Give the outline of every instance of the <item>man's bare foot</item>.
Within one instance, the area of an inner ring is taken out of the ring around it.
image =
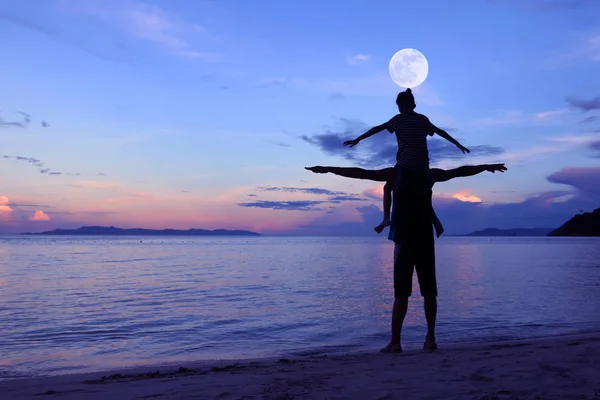
[[[380,350],[381,353],[400,353],[402,352],[402,348],[400,344],[394,344],[390,343],[385,347]]]
[[[384,228],[390,225],[390,220],[388,219],[384,219],[379,225],[374,228],[374,229],[378,234],[382,232]]]

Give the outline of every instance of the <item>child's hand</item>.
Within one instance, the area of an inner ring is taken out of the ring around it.
[[[457,147],[464,153],[462,154],[466,153],[470,153],[470,150],[462,145],[461,144],[457,144]]]
[[[359,143],[359,140],[357,139],[353,139],[355,140],[350,140],[343,142],[344,146],[350,146],[351,148],[355,146]]]

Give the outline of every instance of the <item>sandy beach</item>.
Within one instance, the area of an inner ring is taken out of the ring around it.
[[[48,398],[75,399],[272,399],[475,399],[488,400],[521,399],[600,399],[600,334],[581,335],[519,341],[478,344],[440,348],[437,352],[425,353],[417,349],[407,349],[401,354],[368,353],[291,359],[247,360],[235,362],[144,368],[90,374],[20,379],[0,382],[1,399],[25,399]]]

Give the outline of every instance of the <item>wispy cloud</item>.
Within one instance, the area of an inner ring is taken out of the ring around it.
[[[327,201],[313,200],[301,200],[299,201],[258,201],[254,202],[238,203],[237,205],[242,207],[246,207],[263,208],[277,210],[309,211],[319,211],[323,209],[316,207],[322,204],[327,203]]]
[[[328,196],[328,198],[323,200],[301,200],[281,201],[261,200],[250,202],[238,203],[239,206],[246,207],[265,208],[277,210],[312,211],[322,211],[321,205],[328,204],[339,204],[343,202],[366,201],[366,198],[353,194],[342,191],[336,191],[320,188],[279,187],[258,187],[255,189],[265,192],[274,192],[295,193],[308,194],[322,196]],[[256,197],[254,193],[247,196]]]
[[[146,192],[137,191],[129,188],[125,184],[117,182],[93,181],[78,181],[77,185],[82,188],[88,188],[106,191],[127,196],[131,198],[145,200],[152,200],[156,197]]]
[[[595,97],[589,100],[582,100],[571,97],[566,99],[567,102],[571,107],[583,112],[587,112],[595,110],[600,110],[600,96]]]
[[[569,113],[569,109],[557,109],[531,113],[529,113],[518,110],[500,110],[493,116],[476,119],[470,123],[470,125],[481,126],[524,125],[546,125],[553,124],[560,121],[560,117],[561,117]]]
[[[291,78],[281,77],[269,77],[271,78],[266,78],[259,84],[254,87],[259,88],[263,88],[280,87],[285,86],[292,80]]]
[[[30,123],[31,122],[31,118],[29,114],[22,112],[18,112],[22,117],[23,118],[19,121],[9,121],[4,119],[0,117],[0,128],[3,127],[10,127],[23,128],[27,127]]]
[[[336,101],[345,100],[346,98],[347,97],[343,94],[339,93],[333,93],[328,96],[329,100]]]
[[[317,188],[308,188],[286,187],[259,187],[256,189],[263,191],[267,191],[274,192],[272,191],[284,192],[293,193],[291,192],[300,193],[305,193],[319,195],[329,195],[333,196],[340,195],[345,195],[348,193],[341,191],[332,191],[327,189]]]
[[[531,11],[544,12],[561,12],[582,9],[596,4],[596,0],[485,0],[490,4],[500,5],[501,4],[518,6],[527,8]]]
[[[366,54],[359,53],[347,58],[347,62],[351,65],[357,65],[357,64],[369,62],[371,58],[370,56]]]
[[[291,147],[291,145],[290,144],[278,141],[275,141],[271,140],[266,142],[280,147]]]
[[[67,172],[67,173],[56,171],[52,171],[50,168],[44,167],[44,163],[40,160],[32,157],[19,156],[3,155],[2,158],[7,159],[12,159],[18,162],[24,162],[33,166],[39,168],[39,172],[42,174],[53,175],[69,175],[78,176],[82,174],[77,173]]]
[[[80,50],[90,55],[103,60],[122,62],[128,63],[127,62],[116,57],[103,54],[97,51],[91,46],[84,41],[80,36],[67,34],[35,22],[29,21],[20,17],[0,12],[0,20],[8,22],[12,24],[31,31],[39,33],[59,43],[67,45]]]
[[[583,123],[590,123],[595,122],[599,120],[599,117],[597,116],[589,116],[587,117],[580,122]]]
[[[137,39],[155,43],[169,50],[174,54],[186,58],[195,58],[207,60],[214,60],[220,57],[216,54],[198,49],[192,41],[192,37],[199,37],[205,41],[213,37],[202,25],[187,22],[175,15],[154,4],[140,0],[60,0],[61,5],[68,11],[88,16],[109,24]]]

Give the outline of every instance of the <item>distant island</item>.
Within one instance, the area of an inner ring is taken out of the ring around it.
[[[88,226],[90,227],[82,227],[75,229],[57,229],[50,231],[35,233],[23,233],[20,235],[104,235],[127,236],[261,236],[259,233],[242,230],[230,230],[218,229],[214,230],[196,229],[183,230],[169,229],[164,229],[160,230],[137,228],[125,229],[114,227]]]
[[[547,236],[600,236],[600,207],[591,212],[587,212],[576,215],[569,220],[560,227],[550,232]]]
[[[494,237],[503,236],[519,236],[524,237],[543,236],[547,236],[552,230],[552,228],[524,228],[506,229],[488,228],[481,230],[472,232],[468,234],[459,236],[485,236],[489,237],[496,236]]]

